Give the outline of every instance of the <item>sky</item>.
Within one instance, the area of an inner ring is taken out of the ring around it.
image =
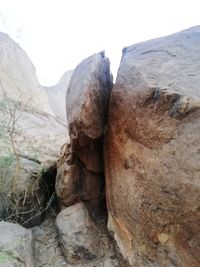
[[[48,86],[56,84],[66,70],[74,69],[79,62],[85,58],[104,49],[111,62],[111,69],[115,77],[120,61],[122,48],[135,43],[166,35],[200,24],[200,0],[105,0],[0,0],[0,31],[8,33],[27,53],[36,67],[37,75],[41,84]]]

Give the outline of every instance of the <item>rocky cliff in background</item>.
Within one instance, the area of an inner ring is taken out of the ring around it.
[[[20,102],[20,103],[40,110],[41,111],[51,114],[53,113],[49,105],[47,96],[43,88],[39,83],[36,75],[35,68],[31,61],[23,49],[16,43],[6,34],[0,33],[0,89],[0,96],[1,98],[6,95],[9,99]]]
[[[44,87],[46,93],[48,97],[49,103],[54,113],[58,119],[62,121],[66,124],[66,96],[68,85],[72,75],[73,71],[72,69],[71,71],[64,72],[64,74],[56,85],[49,87]]]
[[[43,174],[50,168],[55,165],[61,147],[67,137],[67,127],[63,124],[61,119],[57,118],[49,104],[47,95],[43,87],[40,85],[36,76],[35,69],[27,54],[6,34],[0,33],[0,219],[6,219],[19,222],[25,225],[33,225],[41,222],[41,217],[51,196],[52,192],[48,192],[49,185],[45,183],[52,183]]]

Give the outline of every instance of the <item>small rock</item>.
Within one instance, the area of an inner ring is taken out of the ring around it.
[[[77,204],[69,207],[65,209],[60,212],[56,219],[56,225],[58,232],[58,239],[62,249],[67,261],[72,264],[86,263],[88,262],[95,261],[101,258],[105,255],[104,247],[102,244],[100,235],[98,227],[90,217],[88,212],[86,208],[82,202]],[[107,240],[108,243],[108,237]]]

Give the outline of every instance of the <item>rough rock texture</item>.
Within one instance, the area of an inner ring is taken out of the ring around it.
[[[33,233],[33,243],[34,251],[35,267],[62,267],[60,266],[67,267],[125,267],[125,265],[120,265],[113,251],[112,245],[110,246],[109,251],[106,252],[106,257],[98,260],[94,262],[84,263],[73,265],[69,264],[64,257],[60,248],[58,244],[56,236],[57,236],[55,226],[55,215],[52,211],[49,217],[39,226],[37,226],[32,229]],[[72,224],[76,224],[75,220]]]
[[[102,175],[92,172],[88,171],[84,165],[80,161],[71,151],[71,146],[65,144],[62,148],[60,157],[57,165],[58,167],[57,177],[56,184],[56,191],[60,201],[63,205],[68,206],[72,205],[72,204],[80,201],[84,201],[97,200],[101,197],[104,186],[104,180],[102,179]]]
[[[84,204],[80,202],[77,204],[64,209],[59,214],[56,219],[56,226],[58,230],[58,238],[67,261],[72,264],[77,264],[82,263],[93,262],[103,258],[111,253],[111,251],[113,255],[113,248],[108,237],[105,232],[100,231],[102,230],[91,218]]]
[[[131,266],[142,267],[186,267],[191,266],[196,267],[200,266],[200,164],[200,149],[199,145],[200,131],[200,27],[195,27],[188,30],[166,37],[134,45],[124,49],[122,58],[116,82],[111,94],[106,145],[106,189],[109,214],[109,220],[108,224],[124,257],[128,259]]]
[[[109,66],[110,68],[109,60],[105,57],[104,52],[101,53],[92,55],[92,56],[82,61],[75,69],[69,84],[68,91],[67,89],[66,105],[68,125],[70,138],[73,150],[76,150],[83,146],[87,145],[89,143],[93,140],[97,139],[103,135],[104,131],[104,126],[106,121],[108,101],[112,85],[112,81]]]
[[[35,267],[69,267],[68,263],[66,261],[58,244],[56,236],[57,236],[55,225],[56,213],[51,210],[45,220],[40,226],[36,226],[32,228],[33,238],[33,246]]]
[[[95,213],[101,213],[101,210],[105,203],[104,184],[103,149],[102,149],[104,130],[107,119],[107,111],[108,101],[112,84],[112,79],[109,67],[109,61],[102,52],[94,55],[82,61],[74,71],[67,90],[66,105],[70,142],[70,146],[64,146],[61,151],[61,155],[58,164],[58,173],[56,183],[56,192],[62,205],[68,206],[81,201],[87,202],[88,204]]]
[[[33,259],[32,246],[32,231],[24,228],[22,226],[11,223],[5,222],[0,222],[0,267],[17,267],[15,266],[24,267],[34,267]]]
[[[4,220],[17,222],[23,225],[29,227],[35,225],[39,225],[41,222],[44,210],[45,210],[47,201],[50,197],[48,193],[48,187],[42,173],[42,168],[40,164],[31,160],[24,158],[19,157],[17,160],[15,159],[4,169],[0,169],[0,201],[2,206],[0,210],[0,220]]]

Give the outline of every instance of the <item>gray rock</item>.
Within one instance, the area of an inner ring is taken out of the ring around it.
[[[51,114],[53,113],[49,105],[47,96],[43,87],[40,85],[36,75],[36,71],[34,66],[30,59],[24,50],[14,41],[6,34],[0,32],[0,95],[0,99],[2,99],[2,96],[6,94],[6,96],[14,101],[18,100],[23,104],[31,106],[32,108],[36,108],[44,112]]]
[[[64,73],[64,74],[56,85],[50,87],[46,87],[44,88],[48,97],[49,102],[52,109],[54,113],[62,122],[66,124],[66,96],[67,90],[71,77],[73,73],[73,70],[71,70]]]
[[[75,264],[76,265],[67,263],[59,246],[57,242],[56,236],[55,221],[54,214],[50,214],[52,215],[48,218],[39,226],[32,228],[33,234],[34,253],[35,267],[61,267],[59,266],[68,267],[117,267],[121,266],[122,267],[126,267],[123,265],[119,265],[118,261],[112,250],[111,252],[112,246],[107,252],[106,257],[98,260],[94,262]]]
[[[199,207],[200,199],[200,170],[199,166],[200,110],[200,27],[195,27],[188,30],[169,36],[130,46],[124,51],[116,82],[111,94],[109,112],[108,131],[106,139],[106,189],[109,214],[108,226],[113,233],[121,252],[129,261],[131,266],[142,267],[176,267],[200,266],[200,217]]]
[[[17,267],[15,266],[24,267],[34,267],[32,249],[32,231],[26,229],[21,226],[12,223],[4,222],[0,222],[0,267]]]
[[[0,218],[2,220],[7,220],[20,223],[26,226],[31,226],[40,224],[45,206],[46,203],[47,187],[43,179],[41,172],[41,165],[35,161],[19,157],[18,159],[14,158],[7,159],[7,166],[0,166],[0,175],[1,179],[0,188],[0,197],[1,201]]]
[[[104,257],[108,252],[111,245],[108,238],[105,234],[101,234],[98,227],[90,217],[88,212],[83,203],[79,203],[70,207],[66,208],[60,212],[56,219],[56,225],[58,232],[58,238],[62,249],[67,261],[72,264],[86,263],[95,261]]]

